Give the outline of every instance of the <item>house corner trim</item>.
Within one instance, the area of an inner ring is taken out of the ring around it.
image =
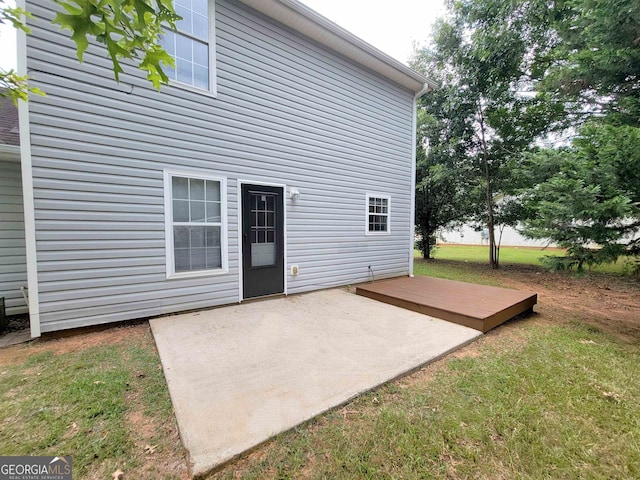
[[[20,99],[18,109],[21,167],[23,198],[25,234],[27,273],[28,301],[28,308],[30,320],[30,332],[32,338],[41,337],[39,302],[36,241],[35,228],[35,213],[32,166],[29,118],[29,104]],[[27,75],[27,40],[25,31],[17,30],[17,71],[19,75]],[[25,8],[24,0],[16,1],[18,7]]]

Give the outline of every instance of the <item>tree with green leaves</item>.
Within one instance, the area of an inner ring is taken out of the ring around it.
[[[531,68],[539,81],[538,88],[564,104],[569,123],[580,132],[569,148],[543,150],[526,158],[521,174],[534,180],[535,187],[523,190],[528,217],[524,233],[532,237],[550,239],[567,249],[567,256],[551,262],[555,268],[569,268],[614,261],[621,255],[639,255],[640,249],[637,238],[640,227],[639,205],[640,171],[640,47],[640,3],[636,0],[562,0],[554,3],[536,5],[528,16],[528,22],[537,32],[536,39],[546,47],[535,52]]]
[[[570,148],[542,150],[527,156],[519,171],[521,175],[534,179],[535,187],[524,192],[524,206],[530,213],[526,221],[524,233],[529,237],[550,239],[567,250],[566,256],[546,259],[555,269],[569,269],[575,267],[580,270],[587,266],[615,261],[621,255],[639,256],[640,249],[640,128],[627,126],[618,127],[591,123],[584,126]]]
[[[495,236],[496,216],[496,199],[512,192],[516,180],[513,176],[513,166],[523,152],[530,148],[534,140],[550,128],[562,115],[561,105],[555,104],[547,96],[530,92],[532,54],[529,40],[533,36],[527,24],[528,9],[504,0],[483,1],[467,0],[451,3],[449,17],[436,25],[432,48],[418,51],[412,66],[436,78],[441,87],[435,91],[427,93],[420,103],[433,119],[426,129],[432,145],[429,155],[438,155],[443,163],[443,157],[449,156],[447,163],[465,165],[464,176],[470,175],[474,178],[466,183],[476,185],[467,194],[473,197],[475,191],[476,218],[487,226],[489,233],[489,262],[494,269],[499,267],[499,251]]]
[[[560,0],[550,4],[541,2],[532,10],[528,22],[536,28],[538,33],[536,40],[545,39],[546,48],[537,51],[534,63],[535,71],[541,82],[539,87],[566,104],[573,117],[574,125],[604,117],[606,121],[618,125],[640,126],[640,3],[636,0]]]
[[[439,229],[461,224],[470,215],[472,208],[469,192],[471,186],[468,182],[471,175],[464,175],[466,167],[463,163],[457,161],[459,157],[455,153],[455,145],[437,143],[445,125],[435,119],[424,109],[418,109],[418,126],[416,152],[416,177],[415,216],[416,232],[420,236],[419,247],[425,260],[429,258],[436,243],[436,233]],[[439,95],[442,100],[445,95]]]
[[[174,66],[174,60],[160,44],[160,37],[164,29],[176,30],[175,24],[180,18],[175,12],[172,0],[55,0],[61,8],[52,22],[69,31],[76,45],[77,56],[80,62],[92,39],[105,46],[106,52],[112,63],[115,79],[119,82],[119,76],[123,71],[121,62],[128,60],[134,62],[139,68],[147,73],[147,78],[156,89],[170,81],[163,70],[163,66]],[[6,71],[0,70],[0,94],[9,96],[16,101],[20,99],[26,100],[29,93],[42,93],[36,89],[28,87],[27,78],[19,75],[14,70]],[[2,0],[0,7],[0,23],[9,24],[27,33],[30,31],[24,19],[32,18],[30,14],[20,7],[10,7]]]

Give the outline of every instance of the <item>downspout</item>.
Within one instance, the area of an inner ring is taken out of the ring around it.
[[[30,332],[32,338],[41,337],[38,286],[36,252],[35,217],[32,166],[29,121],[29,106],[27,102],[19,100],[18,108],[20,147],[24,216],[28,294],[28,307],[30,322]],[[17,74],[22,75],[27,75],[27,40],[25,31],[17,29]],[[17,7],[25,9],[25,0],[16,0]]]
[[[433,88],[429,83],[425,83],[420,91],[415,94],[413,104],[412,133],[412,156],[411,171],[410,214],[409,250],[409,276],[414,277],[414,256],[415,234],[415,199],[416,177],[416,150],[417,128],[417,110],[419,98]]]

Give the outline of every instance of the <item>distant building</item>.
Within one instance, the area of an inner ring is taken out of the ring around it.
[[[457,244],[480,245],[488,245],[489,241],[489,230],[485,228],[479,230],[468,224],[466,224],[459,228],[440,230],[437,235],[437,244]],[[515,228],[509,227],[505,227],[500,238],[500,232],[498,228],[495,229],[496,241],[500,240],[500,246],[545,247],[555,247],[556,245],[547,240],[533,239],[528,239],[518,232]]]

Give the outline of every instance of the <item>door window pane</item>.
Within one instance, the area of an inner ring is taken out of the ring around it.
[[[276,227],[276,214],[275,209],[276,199],[276,195],[272,194],[267,194],[259,193],[257,194],[251,194],[251,251],[251,265],[255,267],[260,266],[275,265],[277,260],[277,247],[275,231]]]
[[[255,244],[251,246],[251,265],[254,267],[276,265],[276,243],[262,243],[260,244]]]

